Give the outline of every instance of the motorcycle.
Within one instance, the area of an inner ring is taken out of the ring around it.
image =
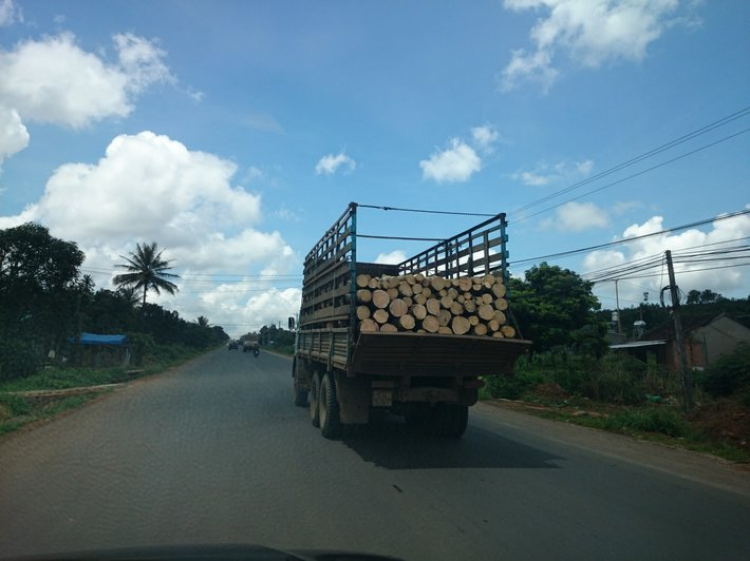
[[[256,349],[253,350],[253,354],[256,359],[259,355],[260,354],[260,350],[256,348]]]

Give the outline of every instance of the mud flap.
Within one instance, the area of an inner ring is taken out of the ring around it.
[[[335,377],[340,419],[341,423],[346,424],[367,424],[369,420],[370,398],[370,386],[367,380],[347,378],[341,371],[335,370]]]

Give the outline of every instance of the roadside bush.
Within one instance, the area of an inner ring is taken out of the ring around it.
[[[663,434],[677,438],[687,436],[690,432],[690,426],[683,416],[672,409],[658,408],[653,409],[625,410],[611,416],[604,421],[604,426],[609,430],[626,430],[648,432]]]
[[[37,356],[33,348],[30,344],[21,341],[13,340],[0,341],[0,380],[10,380],[30,376],[36,372],[40,364]]]
[[[750,345],[741,342],[734,351],[722,357],[702,372],[696,374],[696,382],[704,391],[714,397],[738,396],[745,405],[750,405]]]

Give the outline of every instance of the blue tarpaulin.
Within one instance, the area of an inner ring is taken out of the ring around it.
[[[107,335],[82,332],[80,335],[80,345],[100,345],[121,346],[125,346],[127,343],[127,335]],[[77,338],[73,337],[68,340],[74,344],[77,342]]]

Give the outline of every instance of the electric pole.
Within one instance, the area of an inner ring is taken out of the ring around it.
[[[679,295],[676,283],[672,260],[671,251],[667,249],[666,257],[670,286],[670,291],[672,302],[672,308],[676,339],[677,349],[680,366],[681,379],[683,388],[685,413],[689,413],[692,408],[693,403],[692,388],[692,378],[688,367],[686,353],[685,354],[684,335],[681,322],[679,304]]]

